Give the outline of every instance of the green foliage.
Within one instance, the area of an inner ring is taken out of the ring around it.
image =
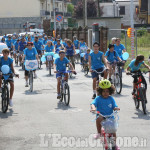
[[[144,29],[146,28],[140,28],[142,29],[137,31],[137,35],[138,37],[141,36],[145,35],[147,32],[148,31]]]
[[[74,11],[74,5],[72,4],[68,4],[67,7],[67,11],[71,13],[72,15]]]

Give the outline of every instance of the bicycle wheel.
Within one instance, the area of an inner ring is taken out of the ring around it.
[[[70,91],[68,83],[65,83],[64,86],[64,90],[63,95],[64,93],[64,99],[65,105],[67,105],[68,107],[70,100]]]
[[[49,75],[51,75],[51,61],[49,61]]]
[[[122,78],[122,70],[120,66],[118,66],[118,72],[121,78]]]
[[[69,72],[69,78],[72,78],[72,74],[73,76],[72,72]],[[69,65],[68,69],[71,70],[71,67]]]
[[[5,113],[6,113],[8,109],[9,99],[9,93],[8,86],[4,86],[4,88],[2,88],[2,112]]]
[[[87,75],[89,70],[88,71],[88,67],[86,65],[84,68],[84,75]]]
[[[114,83],[116,90],[117,94],[120,94],[122,90],[122,82],[121,78],[119,74],[116,74],[114,81],[116,83]]]
[[[135,97],[133,97],[136,109],[139,109],[140,103],[140,102],[137,96],[137,90],[136,92],[133,96]]]
[[[30,92],[34,91],[33,90],[33,72],[30,72],[29,80],[30,88]]]
[[[139,94],[142,105],[142,108],[145,115],[146,113],[146,103],[145,92],[145,88],[141,87],[139,89]]]

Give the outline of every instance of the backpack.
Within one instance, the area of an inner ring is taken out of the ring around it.
[[[113,51],[115,57],[116,57],[116,53],[117,52]],[[110,50],[108,53],[108,58],[110,54]]]

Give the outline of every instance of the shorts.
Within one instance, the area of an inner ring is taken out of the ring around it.
[[[56,73],[56,78],[58,78],[62,77],[62,74],[60,73]]]
[[[41,55],[42,54],[42,50],[37,50],[38,55]]]
[[[97,78],[100,76],[95,72],[90,73],[92,74],[92,79]],[[104,70],[104,67],[98,69],[94,69],[98,72],[101,72]],[[105,76],[104,75],[104,71],[103,73],[101,73],[101,77]]]
[[[14,82],[13,75],[10,75],[7,81],[10,82]],[[4,78],[3,76],[2,79]]]
[[[25,76],[28,76],[29,75],[29,71],[25,70]],[[36,71],[35,69],[34,71]]]

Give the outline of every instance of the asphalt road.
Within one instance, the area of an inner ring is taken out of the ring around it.
[[[42,70],[37,71],[38,78],[34,80],[34,90],[31,94],[28,87],[25,88],[24,73],[19,66],[14,68],[20,72],[20,79],[15,78],[15,91],[13,99],[14,103],[13,108],[9,108],[8,112],[4,114],[0,111],[0,150],[54,150],[71,150],[69,149],[75,150],[79,149],[84,150],[89,150],[93,149],[98,150],[103,149],[99,141],[93,140],[93,136],[96,132],[95,122],[91,121],[96,117],[89,113],[92,94],[92,80],[90,75],[86,77],[84,75],[79,64],[77,64],[76,69],[78,74],[72,79],[69,79],[69,83],[71,92],[71,97],[70,106],[66,106],[62,103],[58,102],[56,98],[56,80],[55,75],[49,76],[44,65]],[[150,86],[148,83],[148,88],[147,95],[148,99],[147,110],[148,110],[147,115],[143,114],[141,106],[139,110],[136,110],[132,98],[131,94],[132,90],[132,77],[123,74],[123,89],[121,95],[113,95],[116,101],[121,110],[119,114],[119,127],[117,133],[119,145],[121,146],[121,150],[132,150],[136,148],[136,150],[142,150],[140,149],[149,150],[150,148]],[[146,75],[146,79],[148,82],[148,75]]]

